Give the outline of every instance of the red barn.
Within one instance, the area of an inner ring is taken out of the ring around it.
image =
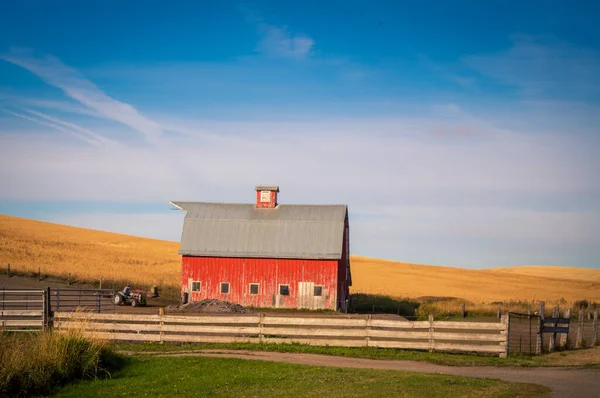
[[[315,205],[277,204],[278,186],[256,186],[256,202],[251,204],[232,203],[170,202],[176,207],[186,211],[179,253],[182,257],[182,281],[181,290],[183,301],[196,301],[211,298],[257,307],[329,309],[345,311],[351,282],[349,258],[349,232],[347,205]]]

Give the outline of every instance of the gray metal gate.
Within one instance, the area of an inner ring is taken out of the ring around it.
[[[43,329],[46,324],[46,293],[44,289],[22,289],[0,288],[0,331],[20,332],[27,331],[38,331]]]

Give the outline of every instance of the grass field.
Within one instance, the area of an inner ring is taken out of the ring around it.
[[[68,273],[76,280],[97,283],[102,276],[106,286],[121,287],[127,280],[139,288],[147,288],[153,285],[158,285],[164,295],[178,297],[180,278],[180,258],[177,253],[180,243],[141,238],[105,232],[83,229],[0,215],[0,270],[6,270],[6,264],[11,263],[12,270],[24,273],[37,273],[40,266],[42,273],[66,278]],[[493,302],[500,301],[521,309],[525,301],[547,300],[547,306],[556,303],[566,304],[585,299],[591,302],[600,302],[600,269],[589,269],[558,267],[514,267],[486,270],[472,270],[448,267],[402,263],[354,256],[351,260],[354,286],[350,289],[354,293],[378,294],[413,299],[418,298],[425,310],[428,303],[427,297],[450,297],[456,299],[436,300],[435,309],[442,313],[458,310],[463,301],[469,301],[468,310],[495,311]]]
[[[270,362],[220,358],[186,357],[159,357],[147,358],[131,357],[123,369],[114,373],[112,378],[98,381],[80,382],[66,387],[56,393],[57,397],[98,397],[143,396],[252,397],[262,398],[287,396],[316,397],[330,396],[343,397],[496,397],[541,396],[548,392],[547,387],[444,375],[434,375],[397,371],[329,368]]]

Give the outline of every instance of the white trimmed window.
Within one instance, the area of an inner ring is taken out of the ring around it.
[[[250,290],[250,295],[258,295],[259,293],[259,284],[257,283],[250,283],[249,292]]]
[[[200,292],[201,290],[201,282],[199,281],[192,281],[191,286],[191,291],[194,292]]]
[[[220,285],[220,292],[223,294],[229,294],[230,290],[230,283],[228,282],[221,282]]]
[[[323,292],[323,286],[314,286],[314,295],[315,297],[319,297],[322,296]]]
[[[280,284],[279,287],[279,295],[288,296],[290,295],[290,290],[289,285],[285,284]]]

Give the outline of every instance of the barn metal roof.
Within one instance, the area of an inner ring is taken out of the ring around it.
[[[185,202],[170,202],[175,206],[186,211],[181,240],[179,255],[222,257],[288,258],[303,259],[340,259],[342,255],[344,224],[347,212],[347,205],[279,205],[274,208],[257,208],[252,204]]]

